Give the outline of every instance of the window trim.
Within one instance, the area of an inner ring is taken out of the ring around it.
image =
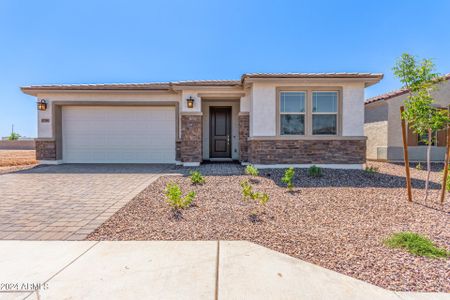
[[[279,134],[283,136],[302,136],[306,135],[306,122],[307,109],[308,95],[307,91],[303,90],[291,90],[289,91],[280,91],[278,95],[279,100],[278,101],[278,108],[280,108],[281,98],[281,93],[286,92],[290,92],[294,93],[295,92],[300,93],[304,93],[304,111],[302,112],[281,112],[281,108],[278,113],[279,124],[278,122],[279,130]],[[304,134],[281,134],[281,115],[303,115],[304,117]]]
[[[339,127],[339,97],[339,92],[335,90],[317,90],[313,89],[311,92],[311,135],[314,136],[334,136],[338,135],[339,131],[338,129]],[[313,101],[314,100],[313,95],[316,92],[332,92],[337,94],[336,112],[314,112],[313,110],[314,106]],[[336,115],[336,134],[314,134],[313,131],[313,119],[314,115]]]
[[[276,137],[291,137],[300,139],[303,138],[309,138],[313,137],[318,139],[323,138],[331,137],[342,136],[342,120],[343,86],[276,86],[276,99],[275,103],[276,107]],[[317,91],[318,92],[337,92],[338,99],[337,104],[337,133],[334,135],[322,135],[318,134],[314,135],[312,133],[312,94]],[[281,134],[280,114],[280,98],[281,92],[306,92],[305,115],[305,135],[289,135]]]

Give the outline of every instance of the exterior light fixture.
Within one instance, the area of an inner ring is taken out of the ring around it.
[[[187,101],[187,107],[189,108],[193,108],[194,106],[194,97],[193,99],[191,95],[186,101]]]
[[[37,102],[37,109],[41,111],[45,111],[47,108],[47,101],[45,99],[41,99],[41,100]]]

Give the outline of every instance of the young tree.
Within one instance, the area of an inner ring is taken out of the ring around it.
[[[427,175],[425,185],[425,202],[428,197],[429,178],[431,170],[431,148],[433,141],[433,133],[446,127],[450,120],[446,111],[435,106],[433,97],[430,93],[439,87],[438,83],[443,80],[442,76],[435,72],[435,64],[429,59],[424,59],[418,62],[415,57],[405,52],[396,63],[393,69],[395,76],[399,78],[409,93],[408,99],[404,103],[405,109],[401,117],[407,121],[409,128],[421,137],[427,146]]]
[[[15,132],[13,132],[9,135],[11,136],[8,136],[8,140],[12,141],[17,140],[21,137],[21,135]]]

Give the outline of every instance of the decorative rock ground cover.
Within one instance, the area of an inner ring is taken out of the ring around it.
[[[443,206],[437,203],[442,165],[434,165],[429,203],[422,202],[425,171],[412,169],[415,203],[408,203],[405,190],[404,170],[401,165],[382,163],[368,163],[379,168],[379,173],[371,174],[356,170],[326,170],[321,178],[309,178],[306,170],[296,170],[294,191],[289,193],[281,180],[284,170],[261,170],[257,182],[252,184],[254,190],[267,194],[271,197],[257,223],[248,217],[254,209],[253,205],[242,200],[240,181],[250,177],[245,175],[205,175],[205,185],[192,185],[188,176],[165,176],[154,182],[87,238],[93,240],[248,240],[335,271],[396,291],[431,291],[450,292],[450,259],[432,259],[414,256],[400,249],[391,249],[384,246],[383,241],[392,233],[402,231],[413,231],[429,237],[439,246],[450,249],[450,195]],[[184,192],[195,191],[197,195],[191,207],[182,211],[182,218],[175,218],[165,199],[164,191],[167,183],[178,183]]]

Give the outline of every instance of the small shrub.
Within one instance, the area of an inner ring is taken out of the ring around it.
[[[321,168],[317,166],[314,165],[312,166],[308,169],[308,175],[312,177],[321,177],[323,175],[323,171],[322,168]]]
[[[270,198],[267,193],[258,193],[260,192],[256,193],[257,194],[256,199],[257,199],[259,204],[263,206],[267,204],[267,203],[270,199]]]
[[[240,183],[240,184],[242,188],[242,192],[243,198],[246,202],[250,197],[251,199],[253,194],[252,187],[248,181],[249,180],[245,180]]]
[[[192,202],[196,195],[197,194],[193,191],[190,192],[183,197],[182,194],[181,188],[176,184],[172,183],[173,184],[168,184],[165,191],[166,198],[166,202],[175,210],[184,209],[190,206]]]
[[[436,247],[432,241],[426,237],[420,235],[416,233],[410,232],[400,232],[394,234],[389,238],[385,241],[385,245],[392,248],[403,248],[412,254],[432,258],[445,258],[450,256],[450,252],[445,249],[440,248]]]
[[[257,168],[252,165],[248,165],[245,170],[245,174],[253,176],[258,176],[259,174],[259,172]]]
[[[194,172],[190,172],[190,177],[192,184],[201,184],[205,183],[205,180],[201,173],[198,171],[192,171]]]
[[[258,202],[258,207],[253,210],[251,214],[252,220],[253,221],[257,221],[257,216],[259,213],[259,208],[265,206],[268,201],[270,199],[267,193],[254,192],[252,187],[248,180],[243,180],[240,184],[242,188],[242,193],[244,201],[249,201],[250,199],[256,201],[257,204]]]
[[[446,190],[450,192],[450,171],[447,176],[446,186]]]
[[[243,180],[240,184],[242,188],[242,194],[245,201],[247,201],[250,199],[257,201],[258,201],[259,204],[264,205],[268,202],[269,198],[269,197],[266,193],[254,192],[253,189],[252,185],[250,184],[248,180]]]
[[[285,172],[284,175],[281,180],[284,184],[285,182],[289,191],[292,191],[293,187],[294,187],[293,180],[295,173],[295,171],[293,167],[289,167]]]
[[[423,170],[423,168],[420,162],[415,166],[416,170]]]
[[[366,166],[364,170],[366,172],[364,173],[371,174],[378,173],[379,169],[377,167],[371,166]]]

